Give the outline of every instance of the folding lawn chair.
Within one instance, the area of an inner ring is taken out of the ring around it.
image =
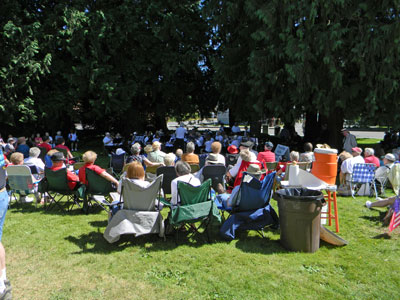
[[[125,153],[118,155],[114,153],[112,153],[110,159],[110,167],[112,171],[112,174],[115,176],[119,179],[123,172],[124,167],[126,159]]]
[[[168,194],[170,199],[171,195],[171,183],[177,176],[174,166],[164,166],[162,167],[157,168],[157,176],[163,175],[162,188],[164,194],[164,198],[166,199]]]
[[[261,181],[250,175],[245,172],[242,179],[239,190],[232,200],[232,208],[223,207],[217,200],[215,201],[220,209],[229,213],[230,215],[221,227],[220,232],[223,237],[227,239],[235,239],[235,231],[239,229],[244,230],[255,230],[263,236],[264,236],[263,228],[269,225],[275,226],[279,223],[277,214],[270,205],[270,201],[272,194],[273,183],[276,171],[265,176]]]
[[[226,167],[223,165],[208,165],[204,167],[202,171],[203,179],[204,177],[203,181],[205,181],[210,178],[212,181],[212,186],[214,190],[216,190],[219,183],[220,184],[224,187],[225,185],[225,179]]]
[[[265,162],[264,165],[265,163],[265,167],[268,171],[268,173],[270,173],[276,170],[277,166],[278,166],[278,162]]]
[[[49,210],[53,207],[59,207],[63,211],[70,211],[76,204],[79,208],[81,203],[82,203],[85,196],[85,187],[78,182],[75,190],[71,190],[68,185],[67,173],[67,169],[63,168],[56,171],[50,170],[52,169],[45,168],[45,183],[47,183],[43,185],[43,192],[47,192],[50,201],[45,210]],[[61,203],[64,198],[66,201],[65,203]]]
[[[7,167],[6,172],[7,170],[8,181],[11,191],[11,199],[17,199],[15,195],[24,196],[30,194],[34,194],[37,201],[39,198],[37,187],[37,183],[38,184],[40,180],[34,180],[30,167],[25,165],[12,165]]]
[[[38,147],[40,150],[39,158],[43,161],[44,164],[45,162],[45,157],[47,153],[47,149],[43,147]]]
[[[140,186],[126,178],[122,178],[121,192],[122,196],[123,208],[117,211],[117,213],[113,216],[104,233],[104,238],[111,243],[118,241],[122,234],[134,234],[136,237],[145,234],[158,233],[160,237],[164,237],[164,224],[162,216],[160,212],[160,193],[163,179],[163,175],[159,175],[147,188]]]
[[[98,204],[101,208],[108,212],[110,211],[112,203],[112,197],[109,193],[116,192],[116,187],[109,181],[98,174],[94,171],[88,168],[86,168],[85,172],[87,181],[86,188],[84,208],[83,208],[86,213],[90,212],[89,211],[89,206],[94,206],[94,204]]]
[[[193,186],[188,183],[182,182],[178,182],[178,194],[180,201],[177,206],[172,206],[169,218],[169,225],[175,229],[175,241],[178,242],[178,235],[179,231],[183,226],[190,230],[192,235],[200,233],[199,229],[204,225],[204,231],[207,236],[207,241],[210,242],[209,232],[208,230],[210,222],[213,217],[220,221],[220,215],[218,210],[211,198],[211,179],[209,179],[200,186]],[[201,222],[196,226],[194,223]]]
[[[229,165],[233,166],[235,165],[239,157],[239,154],[227,154],[226,157],[226,167],[231,166]]]
[[[362,184],[368,184],[374,188],[375,196],[376,197],[378,196],[375,181],[375,171],[376,167],[375,164],[369,163],[358,163],[353,166],[353,171],[350,178],[350,188],[352,193],[352,197],[355,198],[356,189],[358,191]],[[372,192],[370,192],[370,197],[372,194]]]

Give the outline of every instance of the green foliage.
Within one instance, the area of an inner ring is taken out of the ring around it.
[[[219,56],[215,60],[216,75],[215,79],[227,106],[231,106],[238,115],[246,118],[249,113],[258,118],[263,112],[268,116],[279,116],[288,121],[292,121],[306,111],[314,111],[324,115],[336,114],[339,109],[342,118],[352,119],[360,116],[377,120],[384,118],[387,123],[398,123],[400,116],[389,112],[400,95],[398,83],[400,74],[397,62],[400,52],[399,42],[400,26],[399,17],[400,1],[364,1],[360,3],[352,1],[261,1],[257,0],[243,1],[230,0],[224,1],[209,0],[206,5],[206,10],[215,30],[214,44],[218,49]]]

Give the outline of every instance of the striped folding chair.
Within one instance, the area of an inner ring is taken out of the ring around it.
[[[364,184],[369,184],[369,186],[374,188],[375,196],[376,198],[377,196],[377,191],[375,183],[375,171],[376,167],[374,164],[368,163],[358,163],[353,166],[353,171],[351,175],[350,183],[350,187],[352,192],[352,197],[355,198],[356,189],[358,190],[361,185]]]

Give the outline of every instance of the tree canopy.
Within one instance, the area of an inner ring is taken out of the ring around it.
[[[400,116],[394,112],[399,96],[399,59],[400,26],[399,17],[400,1],[302,1],[220,0],[186,1],[160,0],[150,1],[91,1],[9,0],[0,2],[0,113],[3,126],[42,127],[69,127],[77,120],[102,130],[109,127],[124,131],[151,123],[159,127],[165,126],[166,117],[182,118],[197,113],[204,115],[218,107],[229,108],[235,119],[252,122],[268,117],[279,117],[289,124],[306,113],[309,129],[326,122],[336,133],[346,119],[361,118],[366,121],[390,125],[398,123]]]

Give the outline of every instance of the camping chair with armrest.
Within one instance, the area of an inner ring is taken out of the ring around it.
[[[125,177],[122,178],[121,197],[123,204],[123,208],[117,211],[117,213],[113,216],[104,233],[104,238],[110,243],[117,242],[122,234],[132,234],[136,236],[154,233],[158,233],[160,237],[165,237],[164,232],[164,224],[162,216],[160,212],[160,198],[163,175],[161,174],[146,188],[140,186]]]
[[[45,210],[49,210],[53,207],[59,207],[63,212],[72,210],[75,204],[80,208],[80,203],[82,203],[85,196],[85,187],[78,182],[75,189],[71,190],[68,185],[67,173],[67,169],[63,168],[55,171],[45,167],[45,183],[47,183],[43,185],[43,192],[47,192],[50,201],[48,205],[46,204]],[[66,198],[66,202],[63,205],[62,200]]]
[[[11,191],[11,200],[14,196],[15,200],[17,193],[20,197],[25,196],[29,194],[34,194],[37,201],[39,198],[37,187],[37,183],[38,184],[40,180],[35,180],[32,175],[31,168],[26,165],[12,165],[7,167],[8,184],[9,184]]]
[[[389,181],[392,186],[394,192],[397,196],[399,194],[400,184],[400,165],[399,163],[395,163],[392,167],[388,175],[388,179]]]
[[[239,154],[226,154],[226,167],[230,166],[234,166],[236,163],[239,157]]]
[[[202,173],[203,177],[203,181],[205,181],[210,178],[212,181],[212,186],[214,190],[218,190],[217,189],[218,184],[221,184],[224,188],[225,186],[225,179],[226,169],[225,165],[208,165],[203,167]]]
[[[177,177],[176,173],[175,168],[174,166],[164,166],[157,168],[157,176],[163,175],[162,188],[164,194],[164,198],[167,199],[167,195],[169,195],[168,199],[169,198],[171,198],[171,182]]]
[[[88,168],[85,169],[87,183],[86,186],[86,196],[84,206],[84,210],[87,214],[89,211],[89,207],[94,207],[95,204],[97,204],[103,209],[107,212],[109,212],[113,203],[113,199],[110,193],[116,192],[115,186],[109,181],[94,171]]]
[[[220,203],[216,202],[220,209],[228,211],[230,215],[221,227],[220,232],[223,237],[227,239],[235,239],[235,230],[255,230],[264,237],[264,228],[267,226],[277,226],[279,220],[275,210],[271,207],[270,202],[274,180],[276,172],[271,173],[265,176],[261,181],[250,175],[245,172],[238,191],[232,200],[232,208],[224,208]]]
[[[215,203],[211,199],[211,179],[207,179],[201,186],[192,186],[191,184],[184,182],[178,182],[178,194],[180,201],[177,206],[171,206],[171,211],[169,217],[169,225],[175,229],[175,241],[178,242],[178,234],[180,229],[185,227],[192,232],[189,232],[193,235],[200,232],[199,230],[202,226],[207,236],[207,241],[210,242],[209,229],[209,225],[212,219],[215,218],[220,221],[220,215]],[[199,223],[196,227],[195,223]]]
[[[47,153],[47,149],[43,147],[38,147],[40,150],[39,158],[43,161],[44,164],[45,162],[45,157]]]
[[[270,173],[276,170],[277,166],[278,166],[278,162],[265,162],[264,164],[266,169],[268,170],[268,173]]]
[[[369,186],[373,186],[375,194],[375,197],[377,197],[377,191],[375,181],[375,171],[376,167],[375,164],[369,163],[358,163],[353,166],[353,171],[350,178],[350,187],[353,199],[354,197],[355,199],[356,190],[358,191],[360,188],[362,184],[369,184]],[[372,192],[370,192],[370,197],[372,194]]]
[[[118,178],[119,179],[123,172],[123,170],[125,165],[126,157],[125,153],[118,155],[114,153],[111,153],[110,160],[110,167],[112,171],[112,174]]]

